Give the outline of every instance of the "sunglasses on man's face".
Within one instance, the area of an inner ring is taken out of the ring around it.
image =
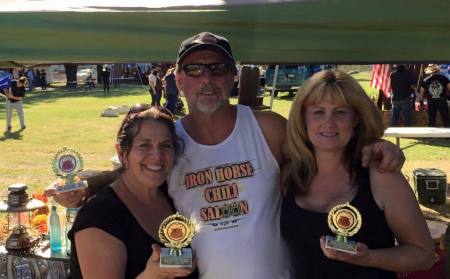
[[[192,77],[198,77],[202,76],[205,72],[206,69],[208,69],[210,73],[214,76],[222,76],[227,74],[231,71],[232,67],[232,63],[214,63],[208,64],[197,63],[193,64],[187,64],[182,66],[182,68],[186,75]]]

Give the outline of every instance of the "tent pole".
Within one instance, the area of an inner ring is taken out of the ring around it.
[[[136,67],[138,72],[138,74],[141,84],[141,86],[144,86],[143,81],[141,75],[140,69],[138,63],[136,63]]]
[[[270,110],[272,110],[273,106],[273,102],[275,93],[277,77],[279,68],[279,65],[276,65],[275,68],[273,81],[272,86],[271,96],[270,103]]]
[[[422,73],[423,68],[423,64],[421,64],[418,78],[416,86],[416,93],[420,93],[419,86]]]

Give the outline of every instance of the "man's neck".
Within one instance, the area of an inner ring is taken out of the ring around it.
[[[223,108],[216,112],[212,113],[191,112],[181,120],[184,128],[187,132],[197,143],[207,145],[215,145],[220,143],[226,139],[233,131],[237,117],[237,106],[227,104]]]

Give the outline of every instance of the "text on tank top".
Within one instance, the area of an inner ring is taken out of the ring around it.
[[[279,186],[279,167],[267,144],[257,121],[250,108],[238,104],[236,123],[232,133],[221,143],[214,145],[203,145],[194,141],[183,128],[181,121],[177,121],[177,133],[184,140],[185,146],[184,155],[178,161],[169,177],[169,194],[174,200],[176,208],[185,215],[195,219],[200,229],[194,239],[192,246],[197,255],[200,274],[202,278],[288,278],[278,275],[286,272],[286,261],[279,228],[279,218],[281,203],[281,194]]]

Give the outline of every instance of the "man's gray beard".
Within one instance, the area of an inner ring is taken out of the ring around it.
[[[225,102],[222,97],[221,90],[218,86],[212,84],[208,86],[204,86],[200,91],[199,94],[201,94],[205,91],[213,91],[217,98],[217,101],[211,106],[210,102],[206,105],[199,101],[196,102],[196,106],[197,110],[203,113],[213,113],[217,111],[221,108],[222,108]]]
[[[209,105],[204,105],[203,103],[199,102],[197,102],[196,106],[197,110],[203,113],[212,113],[217,111],[221,108],[222,108],[225,102],[224,101],[221,97],[217,102],[215,102],[213,106]]]

